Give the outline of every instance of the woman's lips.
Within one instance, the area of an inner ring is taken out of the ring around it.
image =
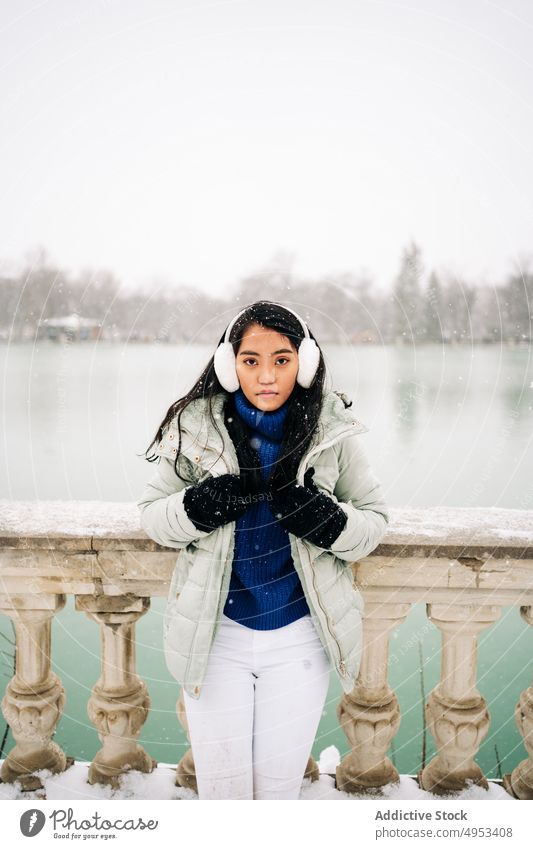
[[[268,392],[261,392],[257,394],[259,395],[273,395],[278,393],[274,392],[266,391]]]

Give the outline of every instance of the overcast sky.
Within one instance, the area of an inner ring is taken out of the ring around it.
[[[196,285],[206,291],[234,285],[240,277],[263,266],[280,250],[293,255],[296,275],[368,270],[382,286],[389,284],[396,271],[403,246],[413,237],[422,247],[427,268],[447,268],[470,279],[496,282],[533,249],[532,178],[533,105],[532,90],[533,3],[529,0],[411,0],[404,2],[369,0],[52,0],[47,2],[3,0],[0,5],[0,260],[17,263],[28,249],[43,244],[58,264],[76,271],[85,266],[112,268],[128,284],[156,279]]]

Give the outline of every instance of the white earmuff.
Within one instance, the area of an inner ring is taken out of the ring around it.
[[[229,392],[236,392],[240,386],[236,370],[235,357],[232,344],[228,341],[231,330],[235,322],[248,308],[248,306],[237,314],[227,327],[223,342],[219,344],[214,355],[214,370],[221,385]],[[278,304],[293,314],[299,320],[305,335],[300,344],[298,351],[299,367],[297,375],[297,383],[305,388],[309,388],[315,376],[320,361],[320,351],[314,340],[310,338],[309,332],[306,324],[296,312],[284,305]]]

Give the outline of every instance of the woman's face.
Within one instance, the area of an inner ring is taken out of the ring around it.
[[[299,365],[297,352],[288,338],[275,331],[255,323],[248,326],[241,341],[236,358],[236,369],[241,389],[249,402],[259,409],[266,411],[275,411],[290,397],[295,384]]]

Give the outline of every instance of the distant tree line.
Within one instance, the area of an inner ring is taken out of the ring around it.
[[[304,315],[317,337],[324,341],[367,343],[398,343],[445,342],[449,343],[502,342],[527,345],[531,342],[533,272],[530,268],[518,269],[497,286],[469,283],[450,273],[425,272],[420,247],[412,241],[403,251],[398,272],[388,291],[379,290],[368,275],[351,273],[325,275],[312,279],[296,278],[292,271],[290,257],[282,254],[263,269],[242,279],[225,299],[208,295],[192,287],[155,283],[135,290],[125,287],[111,271],[88,269],[75,276],[55,265],[42,249],[28,261],[23,271],[15,276],[0,276],[0,338],[12,341],[32,340],[45,334],[47,321],[74,314],[98,321],[98,338],[121,341],[212,344],[238,308],[260,298],[282,301]]]

